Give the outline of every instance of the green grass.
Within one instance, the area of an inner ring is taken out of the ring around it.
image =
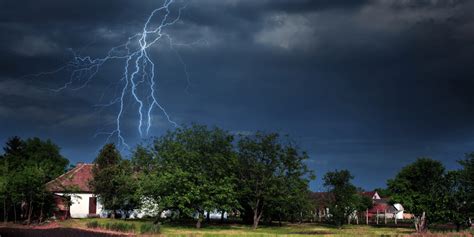
[[[200,229],[197,229],[190,225],[162,224],[159,230],[160,234],[156,234],[153,236],[200,236],[204,237],[223,236],[245,236],[249,237],[288,236],[378,236],[396,236],[409,235],[415,231],[410,228],[401,228],[375,227],[363,225],[348,225],[340,229],[330,226],[318,224],[287,224],[281,227],[275,226],[260,226],[257,230],[253,230],[250,226],[237,224],[233,225],[207,225]],[[134,226],[134,230],[127,229],[138,234],[146,232],[153,233],[153,225],[151,220],[122,220],[100,219],[75,219],[62,222],[62,225],[66,227],[76,227],[87,228],[87,225],[100,227],[109,225],[122,226]]]
[[[182,236],[205,237],[224,236],[228,237],[233,236],[260,237],[281,236],[281,237],[288,236],[298,237],[303,236],[406,236],[414,233],[414,228],[398,227],[396,228],[392,227],[357,225],[347,225],[340,229],[335,227],[321,224],[287,224],[281,227],[275,226],[260,226],[257,230],[253,230],[250,226],[238,224],[212,225],[204,225],[202,229],[197,229],[191,224],[164,224],[157,228],[153,224],[151,220],[124,220],[102,219],[74,219],[61,222],[61,225],[65,227],[77,227],[84,228],[97,226],[101,228],[108,226],[115,226],[117,230],[121,228],[126,232],[133,232],[137,234],[141,234],[146,233],[146,236]],[[457,233],[450,231],[437,231],[432,235],[427,236],[468,236],[468,232]],[[157,230],[161,233],[157,235]]]

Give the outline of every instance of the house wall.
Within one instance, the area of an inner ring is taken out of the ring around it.
[[[89,199],[90,197],[94,197],[97,195],[91,194],[78,193],[74,194],[68,194],[71,198],[72,203],[70,207],[70,214],[72,218],[87,218],[89,214]],[[102,205],[98,200],[97,202],[96,209],[96,213],[97,215],[101,214],[102,210]],[[55,194],[63,196],[66,194],[62,193],[57,193]]]

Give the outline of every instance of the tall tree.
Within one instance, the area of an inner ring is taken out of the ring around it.
[[[121,156],[114,144],[106,144],[101,150],[94,162],[93,173],[93,178],[90,184],[93,190],[98,196],[105,209],[111,211],[112,218],[115,218],[119,210],[126,211],[135,209],[139,205],[136,194],[138,187],[135,179],[133,175],[132,168],[130,162],[126,160],[122,160]]]
[[[445,173],[445,168],[441,162],[426,158],[419,158],[413,163],[404,167],[393,179],[388,180],[388,187],[392,194],[392,200],[396,202],[402,203],[406,210],[415,215],[415,227],[418,232],[425,232],[427,229],[428,222],[438,222],[445,218],[443,211],[445,207],[444,205],[445,201],[443,200],[446,196]]]
[[[439,211],[443,211],[442,215],[445,217],[444,221],[446,222],[453,223],[458,231],[462,228],[469,227],[470,223],[469,219],[472,213],[471,207],[473,202],[470,198],[471,195],[463,181],[463,171],[456,170],[447,172],[444,183],[440,183],[439,185],[443,185],[445,189],[443,193],[444,198],[440,200],[442,201],[441,205],[445,207]]]
[[[239,179],[240,201],[244,210],[244,214],[253,221],[253,229],[257,228],[260,221],[266,209],[269,215],[280,215],[286,211],[284,207],[294,205],[303,205],[302,202],[308,200],[308,187],[309,179],[313,178],[312,172],[308,169],[304,162],[308,157],[306,153],[302,152],[295,146],[289,142],[281,140],[277,133],[271,133],[267,134],[259,132],[252,136],[242,137],[238,143],[238,175]],[[297,210],[301,210],[301,206],[297,206]]]
[[[464,205],[462,210],[463,214],[471,217],[474,216],[474,152],[467,154],[466,155],[464,160],[459,161],[459,163],[463,168],[457,172],[457,178],[458,189],[456,189],[458,199],[462,200]]]
[[[3,173],[3,181],[6,192],[4,196],[4,209],[8,209],[13,211],[13,218],[16,222],[18,216],[17,211],[21,203],[27,204],[22,206],[25,213],[19,216],[27,217],[27,223],[30,223],[34,213],[42,222],[51,203],[50,193],[45,190],[44,184],[62,174],[64,171],[69,161],[61,155],[59,147],[49,140],[42,140],[38,138],[30,138],[25,141],[17,137],[12,137],[7,142],[4,148],[4,154],[0,160]],[[4,210],[4,219],[8,218],[8,210]]]
[[[153,199],[163,209],[174,210],[185,216],[197,218],[196,227],[199,228],[203,219],[204,211],[229,211],[237,207],[235,177],[233,172],[236,161],[232,146],[233,136],[223,130],[216,128],[210,129],[205,126],[193,125],[189,127],[183,127],[169,132],[156,140],[153,153],[156,166],[151,174],[142,179],[142,188],[144,195]]]
[[[357,193],[357,188],[350,182],[354,178],[348,170],[335,171],[326,173],[323,179],[324,181],[324,186],[328,188],[330,193],[332,197],[331,201],[329,205],[329,211],[331,220],[338,226],[342,226],[349,217],[351,215],[360,207],[362,201]]]

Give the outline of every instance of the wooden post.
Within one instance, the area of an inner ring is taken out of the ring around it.
[[[366,209],[366,225],[370,224],[369,223],[368,214],[368,209]]]
[[[397,217],[395,213],[394,218],[394,222],[396,226],[397,224]]]
[[[376,215],[376,223],[378,226],[379,222],[379,210],[377,210]]]
[[[384,213],[384,223],[386,226],[387,222],[387,212],[385,208]]]

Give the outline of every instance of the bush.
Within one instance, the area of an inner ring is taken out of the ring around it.
[[[157,224],[148,223],[144,223],[140,225],[140,232],[141,234],[150,233],[159,233],[160,231],[160,226]]]
[[[125,232],[131,232],[135,231],[136,228],[134,224],[131,224],[119,222],[114,222],[112,223],[106,223],[105,228],[109,230]]]
[[[89,221],[91,222],[87,222],[86,225],[87,228],[96,228],[100,227],[100,224],[96,221]]]
[[[109,230],[123,232],[135,232],[136,228],[135,224],[131,223],[130,224],[121,222],[106,222],[105,224],[101,224],[97,221],[91,221],[86,223],[87,228],[103,228]]]

